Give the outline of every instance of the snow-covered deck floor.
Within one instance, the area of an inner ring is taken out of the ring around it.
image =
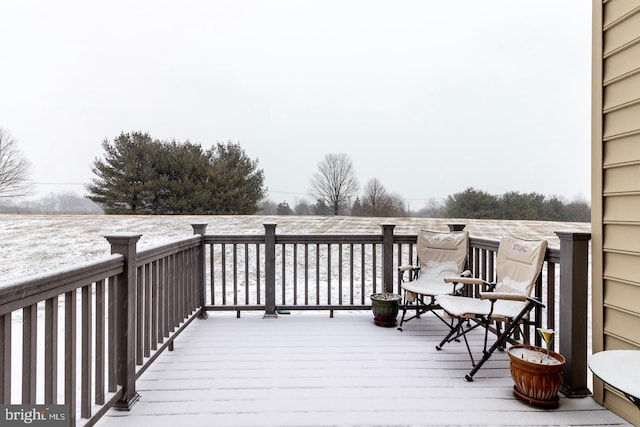
[[[507,353],[499,353],[479,371],[474,382],[466,383],[462,377],[471,368],[464,343],[451,343],[439,352],[434,347],[445,332],[445,327],[432,315],[406,323],[404,332],[375,326],[370,313],[345,313],[337,311],[332,319],[325,313],[281,314],[278,319],[264,319],[256,313],[246,313],[238,320],[233,313],[210,313],[209,320],[196,320],[175,340],[175,351],[163,353],[136,383],[142,399],[128,412],[109,411],[96,425],[104,427],[147,426],[350,426],[466,425],[628,425],[625,421],[597,404],[592,398],[568,399],[561,396],[560,408],[556,410],[534,409],[513,398]],[[477,334],[474,344],[479,353],[482,338]]]

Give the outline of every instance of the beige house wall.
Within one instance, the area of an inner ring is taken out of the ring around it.
[[[592,135],[592,160],[593,328],[593,352],[609,349],[640,349],[640,0],[593,0]],[[594,379],[594,397],[606,406],[635,424],[640,426],[640,411],[617,392]]]

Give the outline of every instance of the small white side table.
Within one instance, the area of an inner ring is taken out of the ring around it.
[[[635,405],[640,409],[640,350],[606,350],[592,355],[589,360],[589,367],[595,376],[610,386],[618,390],[622,393]]]

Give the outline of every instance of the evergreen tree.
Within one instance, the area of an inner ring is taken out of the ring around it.
[[[111,142],[105,140],[102,145],[105,152],[104,159],[95,159],[92,170],[96,176],[87,188],[90,194],[88,198],[102,206],[106,214],[254,214],[258,208],[258,203],[265,195],[263,171],[257,168],[258,163],[249,159],[237,143],[219,144],[206,152],[197,144],[153,140],[148,133],[135,132],[130,134],[123,133]]]
[[[251,160],[241,148],[239,144],[230,143],[224,144],[219,143],[208,152],[209,160],[208,190],[210,194],[207,205],[207,213],[216,214],[255,214],[258,210],[258,202],[266,196],[266,190],[263,185],[264,179],[264,173],[258,166],[257,160]]]
[[[486,192],[469,187],[462,192],[448,196],[445,202],[445,216],[452,218],[472,218],[483,219],[500,218],[498,198]]]
[[[150,183],[156,175],[153,170],[154,142],[148,133],[135,132],[130,134],[123,133],[111,143],[107,140],[103,141],[102,146],[105,153],[104,160],[96,159],[91,170],[97,177],[86,187],[90,194],[89,199],[102,206],[106,213],[113,214],[131,213],[136,214],[152,214],[151,206],[152,192],[150,188]]]

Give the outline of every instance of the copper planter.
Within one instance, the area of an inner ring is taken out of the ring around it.
[[[519,399],[533,406],[547,408],[557,408],[559,404],[558,392],[562,384],[563,378],[563,370],[566,362],[564,356],[551,350],[547,356],[547,350],[543,348],[529,345],[514,345],[507,350],[511,362],[510,369],[514,384],[514,395]]]

